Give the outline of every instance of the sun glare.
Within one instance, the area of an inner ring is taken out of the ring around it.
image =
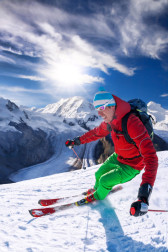
[[[43,68],[43,74],[48,81],[49,85],[54,88],[55,87],[56,88],[61,87],[62,89],[65,88],[68,92],[76,90],[76,88],[83,88],[85,84],[90,84],[98,82],[103,83],[104,80],[101,77],[92,75],[91,70],[84,65],[83,66],[79,60],[79,64],[73,61],[68,60],[65,61],[54,62],[52,61],[50,62],[49,67]]]
[[[60,64],[57,69],[56,72],[56,79],[58,83],[62,86],[74,86],[83,84],[83,80],[82,67],[77,66],[72,64]]]

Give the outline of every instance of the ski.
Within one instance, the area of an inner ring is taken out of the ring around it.
[[[75,198],[84,196],[88,195],[88,192],[91,193],[91,190],[95,191],[93,190],[95,189],[91,189],[89,190],[84,192],[80,194],[71,196],[63,197],[51,199],[41,199],[38,201],[38,205],[39,204],[42,206],[48,206],[58,203],[62,203],[67,200]],[[113,191],[116,190],[122,189],[121,188],[121,186],[118,186],[114,188]]]
[[[78,197],[83,197],[81,196],[87,195],[87,192],[83,192],[83,193],[76,195],[63,197],[51,199],[41,199],[38,201],[38,205],[39,204],[42,206],[48,206],[58,203],[63,203],[64,201]]]
[[[84,197],[82,200],[81,198],[81,200],[66,204],[60,205],[61,206],[50,207],[35,209],[28,210],[30,211],[28,212],[32,215],[30,216],[37,217],[41,217],[46,215],[50,215],[61,210],[69,209],[74,207],[75,206],[81,206],[87,204],[88,204],[88,203]],[[111,190],[110,194],[113,193],[114,193],[122,189],[123,187],[121,186],[117,186]],[[58,202],[57,200],[56,202]]]

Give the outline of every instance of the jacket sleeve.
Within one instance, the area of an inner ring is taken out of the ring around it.
[[[152,186],[153,186],[155,181],[157,172],[158,164],[158,158],[156,154],[156,150],[155,149],[148,133],[145,127],[141,121],[137,116],[133,115],[131,115],[128,120],[127,125],[127,129],[130,136],[134,141],[143,159],[144,167],[145,170],[142,176],[142,180],[141,185],[148,183]]]
[[[80,137],[80,141],[82,145],[83,144],[88,143],[92,141],[96,141],[96,140],[106,136],[110,133],[107,129],[107,124],[104,122],[103,122],[99,125],[101,126],[96,127],[93,129],[89,131]]]

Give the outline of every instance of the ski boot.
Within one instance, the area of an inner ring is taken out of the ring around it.
[[[90,188],[92,189],[88,189],[85,193],[82,194],[87,196],[95,192],[95,189],[94,188]]]

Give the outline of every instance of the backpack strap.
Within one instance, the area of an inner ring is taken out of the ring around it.
[[[122,131],[121,131],[114,129],[113,129],[117,134],[121,134],[124,135],[125,138],[127,142],[136,146],[137,147],[135,142],[133,140],[128,133],[127,126],[127,122],[130,115],[130,114],[135,113],[133,114],[137,115],[137,111],[136,110],[132,110],[126,114],[122,119]],[[113,130],[112,129],[110,125],[108,123],[107,125],[107,129],[109,132]]]
[[[128,133],[127,126],[127,122],[130,115],[131,114],[135,112],[131,110],[131,111],[126,114],[122,119],[122,133],[123,133],[125,138],[127,142],[136,146],[135,142],[133,140]]]
[[[109,134],[112,130],[112,129],[111,125],[107,123],[107,129],[109,132]]]
[[[130,114],[134,113],[136,116],[137,112],[133,110],[132,110],[126,114],[122,119],[122,131],[116,130],[117,129],[112,129],[110,125],[108,124],[107,123],[107,128],[109,132],[113,130],[118,134],[120,134],[124,135],[125,138],[128,143],[133,144],[137,149],[138,147],[137,148],[136,144],[130,136],[129,136],[127,128],[127,122],[130,115]],[[135,156],[131,158],[124,158],[120,156],[121,159],[126,160],[133,160],[133,159],[141,157],[141,155],[137,155],[139,156]]]

